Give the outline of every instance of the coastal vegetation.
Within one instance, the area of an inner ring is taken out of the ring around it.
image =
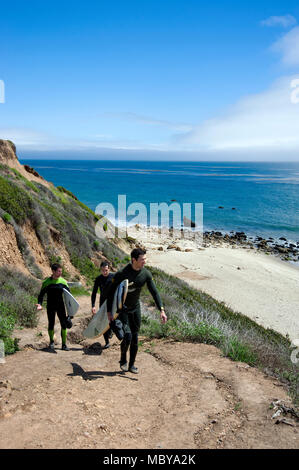
[[[18,350],[18,344],[17,340],[12,338],[12,333],[15,328],[21,328],[25,327],[30,328],[37,326],[38,315],[35,306],[40,288],[40,282],[36,279],[8,266],[1,266],[0,269],[0,332],[0,339],[3,340],[6,354],[11,354]]]
[[[299,404],[299,374],[298,365],[292,363],[290,356],[292,350],[290,341],[282,335],[270,329],[266,329],[256,323],[249,318],[228,308],[223,302],[219,302],[207,294],[191,287],[187,283],[156,268],[148,267],[152,273],[153,277],[161,295],[164,307],[170,319],[164,326],[150,314],[151,309],[147,309],[142,321],[141,334],[149,338],[171,338],[178,341],[200,342],[213,345],[219,348],[223,355],[235,361],[245,362],[251,366],[256,366],[268,374],[279,379],[288,386],[292,398]],[[142,290],[142,300],[150,307],[154,306],[153,300],[147,290]]]

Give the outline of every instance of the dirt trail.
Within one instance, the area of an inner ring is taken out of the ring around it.
[[[119,368],[119,342],[114,336],[109,350],[101,350],[98,339],[76,344],[89,314],[90,298],[80,298],[81,309],[75,318],[74,327],[70,331],[69,352],[61,351],[58,324],[56,352],[52,353],[43,347],[47,344],[46,314],[42,313],[38,329],[17,331],[16,336],[21,337],[21,347],[28,343],[32,346],[6,358],[5,364],[0,364],[0,448],[142,448],[146,449],[175,448],[299,448],[298,425],[276,424],[271,418],[273,411],[268,407],[275,398],[290,404],[288,396],[278,381],[267,377],[261,372],[242,363],[236,363],[222,357],[218,349],[212,346],[168,341],[147,341],[143,339],[138,354],[139,374],[123,373]]]

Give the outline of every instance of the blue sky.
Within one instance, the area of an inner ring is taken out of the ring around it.
[[[53,157],[120,158],[131,154],[136,158],[173,158],[241,160],[299,160],[299,103],[291,101],[291,83],[299,77],[299,3],[294,1],[215,1],[211,3],[192,0],[87,1],[83,2],[69,1],[1,3],[0,33],[2,100],[0,104],[0,138],[8,138],[17,143],[19,157]]]

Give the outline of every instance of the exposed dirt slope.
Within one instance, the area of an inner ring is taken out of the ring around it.
[[[277,425],[271,418],[273,411],[268,407],[275,398],[290,403],[285,391],[277,381],[267,377],[261,372],[242,363],[236,363],[222,357],[217,348],[201,344],[179,343],[168,341],[143,341],[138,354],[139,375],[121,372],[119,368],[119,342],[113,337],[111,349],[103,350],[99,347],[99,339],[78,343],[83,326],[87,323],[90,309],[90,297],[81,297],[80,302],[81,307],[69,336],[74,341],[69,352],[61,351],[58,325],[56,353],[51,353],[42,348],[47,344],[46,318],[45,311],[41,316],[39,326],[34,330],[22,330],[16,334],[22,338],[21,345],[31,344],[31,347],[6,358],[6,364],[0,364],[1,377],[0,388],[0,448],[7,448],[179,448],[298,448],[299,440],[298,427],[281,423]]]
[[[26,267],[17,243],[15,232],[12,226],[4,222],[0,216],[0,265],[12,265],[28,275],[28,271]]]

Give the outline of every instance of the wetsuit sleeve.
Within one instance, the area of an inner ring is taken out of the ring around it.
[[[62,278],[60,278],[61,283],[63,284],[63,288],[70,292],[70,289],[66,280]]]
[[[155,302],[158,309],[161,310],[162,306],[162,301],[160,295],[152,278],[152,276],[150,272],[146,280],[147,286]]]
[[[96,296],[98,291],[99,285],[99,278],[98,276],[95,280],[93,289],[91,297],[91,300],[92,308],[95,307]]]
[[[38,297],[38,301],[37,303],[41,305],[42,305],[44,297],[47,292],[48,285],[45,280],[42,285],[42,287]]]
[[[110,312],[111,312],[114,295],[118,285],[125,279],[126,279],[126,274],[122,271],[118,271],[114,276],[112,280],[111,279],[111,284],[108,290],[107,291],[107,311]]]

